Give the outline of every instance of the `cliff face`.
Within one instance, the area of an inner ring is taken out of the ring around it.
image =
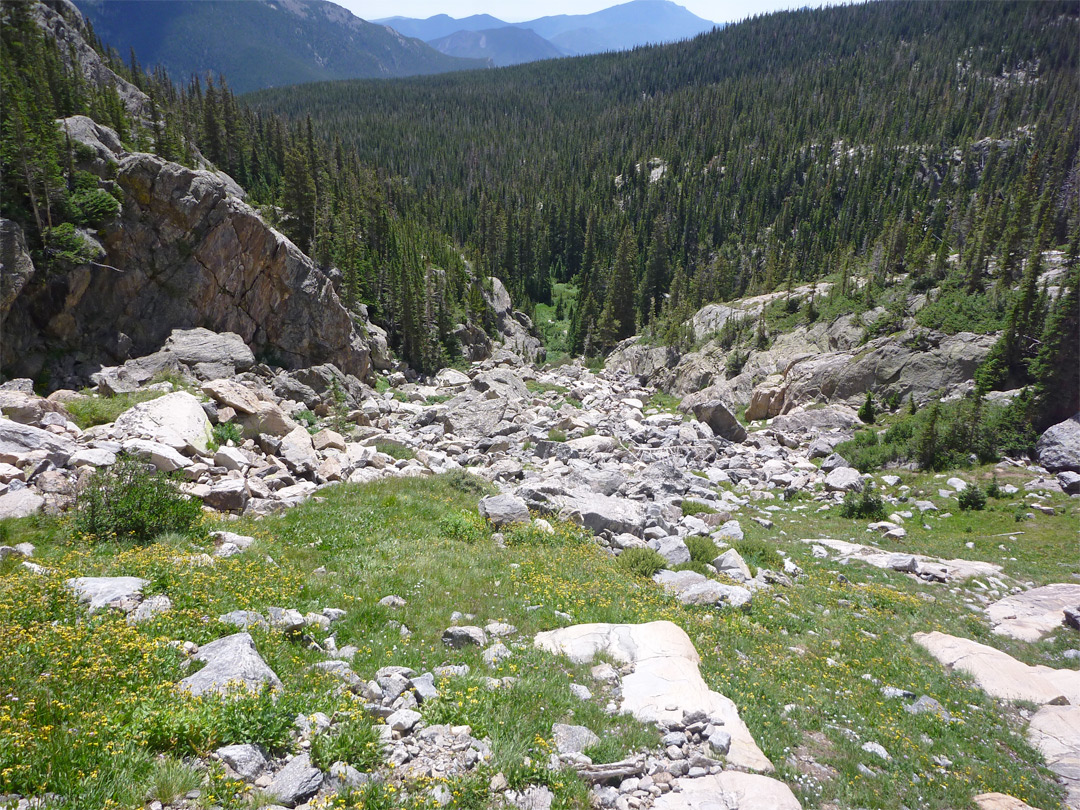
[[[97,234],[106,252],[98,262],[35,275],[12,301],[3,325],[5,371],[18,376],[37,376],[47,368],[55,383],[82,380],[99,367],[158,349],[174,328],[198,327],[239,334],[258,357],[292,368],[330,362],[363,380],[372,368],[366,335],[378,332],[343,307],[328,277],[288,239],[268,225],[238,196],[232,180],[207,171],[189,169],[152,155],[115,152],[104,160],[122,193],[122,214]],[[87,127],[69,127],[69,132],[92,135],[96,154],[116,136],[108,130],[92,123]]]

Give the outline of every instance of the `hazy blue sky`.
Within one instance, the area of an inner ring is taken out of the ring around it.
[[[519,0],[333,0],[362,18],[370,20],[394,16],[425,18],[442,13],[458,18],[480,13],[487,13],[509,22],[518,22],[548,15],[589,13],[618,4],[621,0],[532,0],[526,3]],[[740,20],[755,14],[781,9],[823,5],[822,0],[721,0],[675,0],[699,17],[716,22],[728,22]]]

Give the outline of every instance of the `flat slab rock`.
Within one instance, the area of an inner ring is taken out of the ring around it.
[[[202,646],[193,659],[206,662],[205,668],[179,681],[178,688],[197,696],[206,692],[214,692],[224,694],[237,689],[256,691],[265,683],[277,689],[282,685],[277,676],[260,656],[250,635],[245,632],[228,636]]]
[[[993,628],[994,633],[1016,639],[1031,642],[1039,640],[1042,636],[1055,630],[1062,626],[1064,609],[1080,606],[1080,584],[1058,583],[1032,589],[1023,593],[1004,598],[990,605],[986,611]]]
[[[1044,706],[1032,717],[1027,734],[1029,742],[1043,754],[1049,768],[1060,777],[1067,790],[1066,805],[1071,808],[1080,808],[1080,705],[1063,706]]]
[[[1035,810],[1031,806],[1024,802],[1009,795],[995,792],[976,795],[973,800],[979,810]]]
[[[873,547],[832,539],[823,539],[802,539],[803,543],[816,544],[829,548],[836,552],[840,561],[845,563],[853,559],[886,570],[892,569],[897,553]],[[945,560],[929,556],[904,552],[902,556],[912,558],[920,565],[940,567],[945,569],[949,580],[962,580],[972,577],[998,576],[1003,571],[1000,565],[979,561],[972,561],[957,559]]]
[[[930,633],[915,633],[912,638],[943,665],[970,675],[976,684],[991,696],[1006,700],[1025,700],[1040,704],[1080,704],[1080,671],[1063,669],[1059,670],[1044,666],[1029,666],[996,649],[970,640],[934,631]],[[1080,736],[1080,724],[1076,735]]]
[[[789,788],[782,782],[765,776],[734,771],[726,771],[719,774],[696,778],[678,778],[673,783],[679,789],[658,797],[653,804],[654,810],[801,810],[801,804]]]
[[[555,654],[562,654],[579,663],[585,663],[602,653],[635,669],[623,678],[621,712],[628,712],[641,721],[671,724],[682,720],[684,712],[700,710],[722,722],[732,739],[727,761],[734,766],[751,770],[771,772],[774,766],[760,749],[740,717],[736,706],[730,699],[709,689],[699,672],[700,658],[688,635],[673,622],[661,621],[637,625],[597,623],[577,625],[540,633],[535,638],[535,646]]]
[[[141,590],[151,583],[147,580],[135,577],[81,577],[67,580],[66,585],[78,595],[79,602],[88,605],[90,613],[113,606],[130,613],[142,600]]]

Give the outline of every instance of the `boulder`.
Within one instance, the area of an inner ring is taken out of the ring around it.
[[[752,575],[748,566],[738,551],[733,548],[727,550],[713,561],[713,565],[719,573],[725,574],[739,581],[747,581],[751,579]]]
[[[973,800],[979,810],[1035,810],[1032,806],[1020,800],[1006,794],[994,792],[995,793],[985,793],[974,796]]]
[[[209,492],[203,498],[203,502],[217,511],[236,512],[242,511],[250,498],[250,494],[246,481],[242,478],[225,478],[211,485]]]
[[[162,443],[182,452],[205,454],[213,437],[212,428],[198,399],[185,391],[180,391],[146,402],[138,404],[121,414],[114,423],[114,431],[128,438],[142,438]]]
[[[487,642],[486,632],[482,628],[475,626],[453,626],[446,629],[441,636],[444,645],[456,649],[471,646],[484,646]]]
[[[261,433],[277,437],[285,436],[297,427],[297,423],[283,413],[280,407],[274,403],[266,401],[260,401],[256,404],[254,413],[250,415],[237,416],[245,438],[257,438]]]
[[[690,561],[690,552],[688,547],[684,540],[677,536],[667,536],[655,541],[655,549],[665,560],[669,566],[673,567]]]
[[[497,528],[516,523],[528,523],[530,519],[528,508],[524,501],[512,495],[506,494],[484,497],[479,503],[479,512]]]
[[[257,691],[267,684],[276,689],[281,687],[281,681],[260,656],[250,635],[244,632],[228,636],[203,645],[193,659],[207,663],[204,668],[180,681],[177,687],[196,696],[207,692],[226,694],[235,689]]]
[[[47,414],[54,414],[61,418],[57,424],[62,425],[73,419],[63,404],[25,392],[6,390],[0,390],[0,413],[12,420],[23,424],[44,427],[42,423]]]
[[[65,466],[71,456],[76,450],[75,444],[66,438],[42,429],[7,419],[0,419],[0,462],[17,464],[28,456],[50,461],[57,466]]]
[[[174,329],[162,347],[162,351],[174,355],[178,361],[190,366],[201,363],[220,363],[232,366],[239,371],[250,369],[255,363],[254,355],[241,336],[232,332],[217,333],[200,327],[192,329]]]
[[[710,579],[694,571],[661,571],[654,576],[654,580],[667,590],[676,594],[680,602],[685,605],[727,605],[731,607],[741,607],[750,602],[751,592],[744,587],[727,585]]]
[[[745,413],[745,418],[749,421],[754,421],[768,419],[779,415],[782,411],[786,395],[786,387],[783,382],[783,375],[771,375],[764,381],[755,387]]]
[[[265,770],[268,764],[265,755],[257,746],[249,744],[237,744],[220,747],[214,753],[241,778],[248,782],[254,782]]]
[[[123,443],[123,451],[130,455],[153,464],[156,469],[162,472],[171,472],[191,466],[192,461],[172,447],[158,442],[141,439],[133,439]]]
[[[735,416],[720,399],[710,399],[702,402],[693,404],[688,407],[685,400],[679,409],[689,409],[698,420],[708,425],[716,436],[720,436],[733,442],[742,442],[746,437],[746,431]]]
[[[88,606],[91,613],[104,608],[118,608],[130,613],[142,600],[142,589],[151,583],[147,580],[135,577],[81,577],[67,580],[65,584],[77,594],[79,602]]]
[[[45,499],[39,494],[27,487],[0,495],[0,519],[11,518],[20,518],[27,517],[41,511],[45,504]]]
[[[305,428],[298,426],[282,438],[278,454],[286,463],[292,471],[301,474],[310,474],[317,468],[319,461],[312,442],[311,436]]]
[[[598,743],[600,739],[595,733],[585,726],[556,723],[552,726],[553,741],[558,754],[581,753],[588,748]]]
[[[68,465],[73,468],[77,468],[85,466],[98,468],[112,466],[116,461],[116,456],[112,451],[101,448],[84,448],[75,452],[68,461]]]
[[[1080,413],[1049,428],[1039,438],[1035,447],[1039,464],[1052,472],[1060,472],[1065,471],[1080,472]]]
[[[446,402],[446,411],[443,419],[446,431],[460,437],[476,439],[489,437],[495,434],[506,410],[506,400],[500,397],[485,399],[475,391],[468,391]]]
[[[606,530],[616,534],[626,533],[640,535],[644,522],[644,508],[640,503],[626,499],[606,496],[588,490],[576,489],[564,495],[555,498],[560,516],[582,525],[596,533]]]
[[[286,764],[284,768],[275,775],[273,780],[265,789],[265,793],[283,806],[292,808],[315,795],[322,785],[323,775],[321,771],[312,765],[309,754],[304,753],[296,756]]]
[[[825,483],[827,491],[846,492],[862,492],[864,484],[861,474],[856,469],[849,467],[836,467],[826,476]]]
[[[121,156],[115,181],[123,196],[121,215],[100,231],[106,255],[98,265],[82,265],[28,299],[25,288],[4,323],[0,341],[17,361],[12,371],[30,377],[41,371],[47,350],[85,354],[90,361],[106,365],[128,354],[142,355],[159,349],[175,328],[195,327],[238,336],[231,344],[209,344],[184,338],[171,344],[181,356],[221,367],[227,359],[250,366],[252,353],[269,356],[286,367],[302,367],[327,362],[363,380],[370,372],[370,355],[361,327],[338,298],[332,279],[287,238],[264,222],[256,211],[235,195],[235,185],[213,172],[185,167],[150,154],[137,153]],[[51,329],[32,328],[36,318]],[[61,359],[56,364],[58,378],[64,373]]]
[[[258,413],[259,398],[246,386],[233,380],[225,379],[218,379],[207,382],[202,385],[202,391],[220,404],[233,408],[239,414],[254,414]]]

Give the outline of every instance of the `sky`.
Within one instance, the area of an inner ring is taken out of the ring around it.
[[[618,4],[622,0],[513,0],[333,0],[363,19],[372,20],[395,16],[423,18],[445,13],[455,18],[486,13],[508,22],[519,22],[549,15],[591,13]],[[734,22],[756,14],[783,9],[823,5],[822,0],[674,0],[698,16],[716,22]]]

